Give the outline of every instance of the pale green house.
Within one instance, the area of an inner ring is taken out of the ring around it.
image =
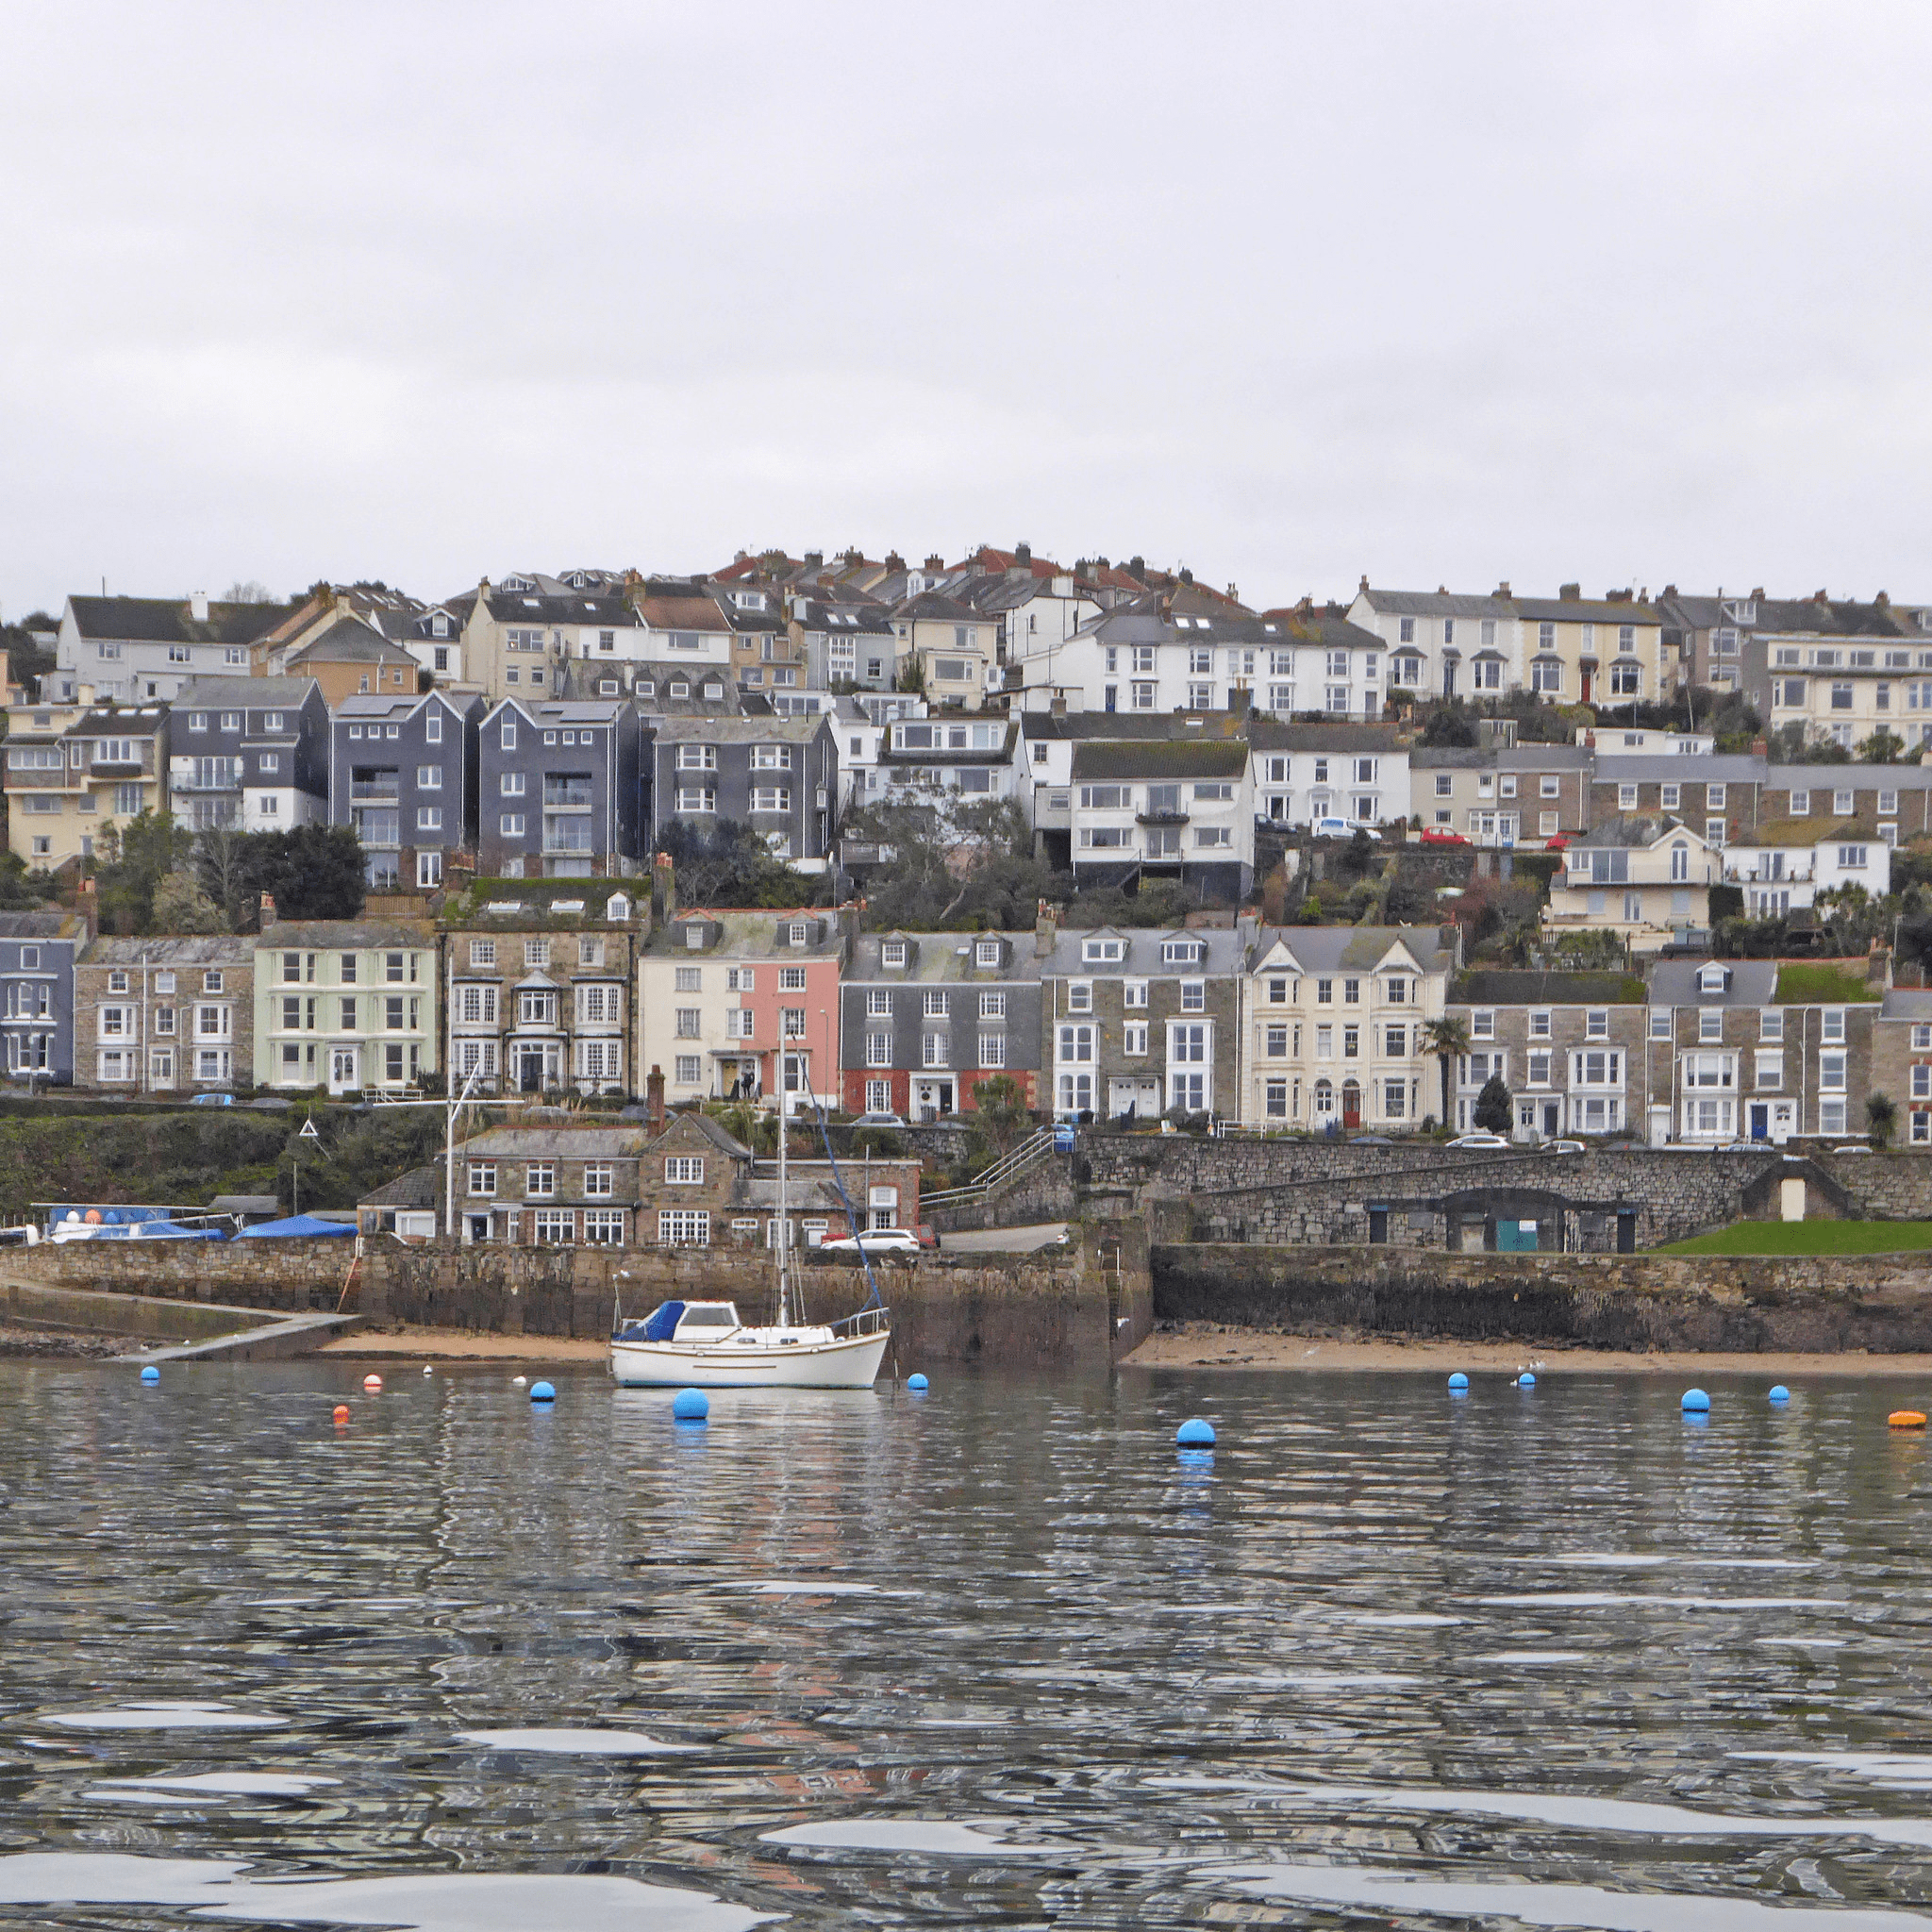
[[[361,1091],[399,1094],[440,1072],[436,928],[426,920],[274,922],[255,941],[255,1066],[258,1084],[273,1090],[325,1089],[331,1095]]]

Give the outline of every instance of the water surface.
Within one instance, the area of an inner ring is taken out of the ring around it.
[[[714,1392],[708,1428],[674,1425],[668,1396],[569,1374],[546,1412],[499,1369],[391,1373],[386,1392],[365,1396],[358,1363],[171,1368],[157,1390],[108,1365],[1,1364],[0,1922],[122,1927],[297,1924],[726,1932],[746,1925],[1448,1924],[1475,1918],[1618,1932],[1932,1932],[1932,1636],[1925,1441],[1884,1429],[1900,1389],[1819,1381],[1772,1411],[1757,1378],[1718,1379],[1708,1424],[1684,1423],[1674,1385],[1646,1377],[1546,1375],[1532,1395],[1490,1377],[1453,1402],[1437,1375],[1162,1372],[1069,1384],[943,1375],[930,1395]],[[1173,1429],[1191,1412],[1216,1420],[1216,1451],[1176,1453]]]

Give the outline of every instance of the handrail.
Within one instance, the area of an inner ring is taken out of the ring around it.
[[[1029,1168],[1053,1150],[1056,1137],[1055,1129],[1051,1126],[1042,1128],[972,1181],[958,1188],[923,1192],[921,1196],[922,1208],[938,1205],[953,1205],[984,1196],[1018,1173]]]

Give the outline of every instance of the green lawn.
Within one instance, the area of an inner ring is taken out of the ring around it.
[[[1932,1249],[1932,1222],[1853,1222],[1818,1220],[1793,1223],[1746,1221],[1653,1251],[1664,1255],[1807,1255],[1867,1254]]]
[[[1781,964],[1777,972],[1774,999],[1788,1004],[1839,1004],[1874,1003],[1882,999],[1883,989],[1829,964]]]

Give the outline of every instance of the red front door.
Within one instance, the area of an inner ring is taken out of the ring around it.
[[[1352,1084],[1344,1088],[1342,1097],[1342,1124],[1345,1130],[1355,1130],[1360,1128],[1361,1121],[1359,1090]]]

